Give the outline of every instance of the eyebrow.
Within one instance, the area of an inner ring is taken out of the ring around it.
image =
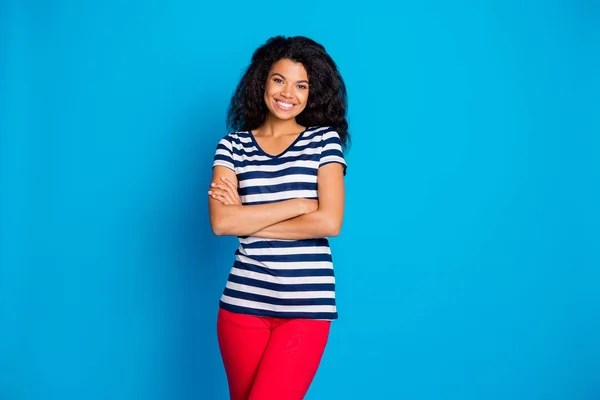
[[[284,79],[285,81],[287,78],[281,74],[276,72],[271,75],[271,77],[272,77],[276,75],[277,75]],[[296,82],[297,83],[307,83],[308,85],[309,81],[307,80],[301,80]]]

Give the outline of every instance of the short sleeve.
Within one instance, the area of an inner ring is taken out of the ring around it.
[[[346,161],[344,157],[341,140],[339,135],[336,131],[332,130],[323,134],[321,145],[321,153],[319,167],[332,163],[340,163],[343,167],[343,172],[346,176],[347,165]]]
[[[213,168],[216,166],[222,166],[235,171],[234,167],[234,163],[232,151],[232,144],[228,136],[227,136],[220,140],[218,144],[215,152],[213,164]]]

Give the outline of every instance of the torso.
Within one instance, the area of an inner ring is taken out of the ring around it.
[[[330,320],[337,319],[335,300],[335,281],[332,256],[327,238],[317,238],[306,240],[277,240],[254,237],[240,237],[234,264],[219,305],[228,311],[255,315],[284,318],[304,318]],[[238,192],[244,205],[271,203],[293,198],[318,199],[317,174],[320,164],[330,162],[344,162],[337,133],[328,127],[306,129],[298,135],[281,137],[276,141],[255,136],[250,131],[234,132],[222,140],[224,152],[231,151],[231,160],[220,156],[215,165],[227,166],[235,171],[239,184]],[[339,147],[339,157],[335,154]]]

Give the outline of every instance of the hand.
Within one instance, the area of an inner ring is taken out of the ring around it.
[[[221,177],[221,180],[225,183],[211,183],[211,190],[208,191],[208,195],[214,199],[219,201],[225,205],[242,205],[241,199],[238,194],[237,187],[225,177]]]

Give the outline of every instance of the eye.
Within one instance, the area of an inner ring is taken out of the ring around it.
[[[276,76],[273,80],[277,83],[283,83],[283,80],[277,77]]]
[[[309,88],[305,85],[301,85],[303,84],[297,86],[298,88],[303,90]]]

